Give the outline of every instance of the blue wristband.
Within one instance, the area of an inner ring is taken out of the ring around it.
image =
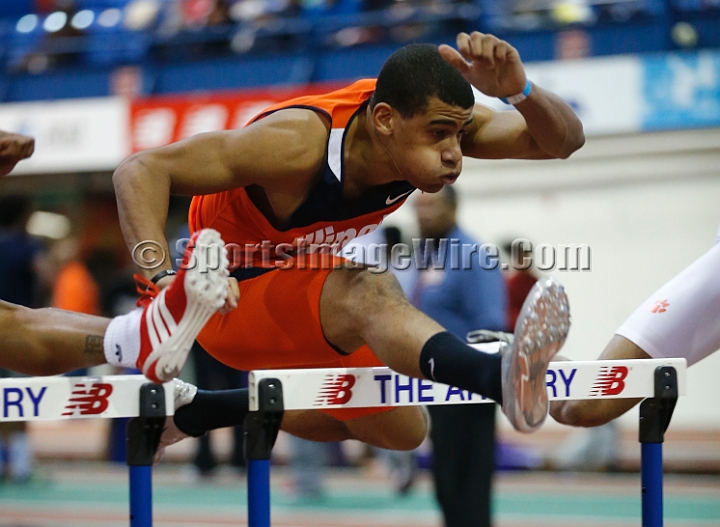
[[[526,80],[526,84],[524,89],[521,93],[505,98],[500,98],[504,103],[510,105],[514,105],[526,99],[530,94],[532,90],[532,83],[528,80]]]

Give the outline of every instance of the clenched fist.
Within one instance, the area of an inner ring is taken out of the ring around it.
[[[0,178],[10,173],[18,162],[31,156],[34,151],[34,139],[24,135],[0,131]]]

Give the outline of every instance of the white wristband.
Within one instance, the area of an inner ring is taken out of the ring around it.
[[[524,100],[529,96],[532,90],[532,83],[528,80],[526,80],[526,85],[524,89],[521,93],[505,98],[499,98],[506,104],[515,105]]]

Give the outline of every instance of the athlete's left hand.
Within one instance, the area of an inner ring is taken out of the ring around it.
[[[240,295],[239,287],[237,279],[233,277],[228,277],[228,284],[229,288],[228,292],[228,296],[225,303],[223,307],[220,308],[219,313],[224,315],[237,308]]]
[[[0,131],[0,178],[10,173],[18,162],[31,156],[34,151],[34,138],[18,134]]]
[[[457,50],[447,45],[440,45],[439,50],[444,59],[460,71],[464,78],[482,93],[492,97],[509,97],[523,92],[526,84],[526,76],[518,51],[508,43],[492,35],[474,32],[470,35],[461,32],[457,38]]]

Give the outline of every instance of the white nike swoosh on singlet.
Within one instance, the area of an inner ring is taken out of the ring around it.
[[[413,192],[413,190],[412,190],[398,196],[392,199],[389,195],[386,200],[386,205],[390,205],[394,203],[405,196]]]
[[[432,359],[429,359],[428,363],[430,367],[430,375],[433,381],[435,381],[434,370],[435,363],[434,358],[430,358]]]

